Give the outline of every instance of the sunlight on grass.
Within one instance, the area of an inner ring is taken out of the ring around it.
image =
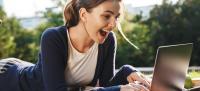
[[[185,81],[185,88],[191,88],[196,86],[200,86],[200,72],[193,71],[189,73],[188,74]]]
[[[198,72],[192,71],[194,72],[190,72],[189,75],[191,78],[199,78],[200,76],[200,72]]]

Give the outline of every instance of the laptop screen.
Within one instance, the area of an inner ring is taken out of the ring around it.
[[[155,62],[153,76],[151,88],[151,91],[180,91],[184,88],[184,84],[188,67],[192,52],[192,48],[193,44],[191,43],[187,43],[189,44],[182,44],[166,46],[162,46],[158,48]]]

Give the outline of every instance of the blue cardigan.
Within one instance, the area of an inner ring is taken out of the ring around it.
[[[68,43],[67,30],[65,26],[60,26],[58,27],[50,28],[44,31],[42,35],[41,42],[41,48],[39,54],[38,61],[35,65],[23,64],[23,61],[19,61],[19,59],[4,59],[4,62],[0,62],[0,66],[4,65],[3,68],[1,67],[0,71],[0,91],[68,91],[70,87],[66,83],[66,81],[64,71],[67,65],[68,53]],[[97,91],[117,91],[121,90],[119,85],[127,84],[128,83],[127,79],[126,79],[129,74],[135,71],[136,71],[132,66],[126,65],[122,67],[121,68],[114,76],[115,64],[116,43],[116,39],[114,34],[112,31],[108,36],[108,37],[103,44],[99,44],[98,49],[98,57],[97,62],[96,69],[93,80],[87,85],[90,86],[95,86],[98,80],[101,87],[94,90]],[[76,90],[78,89],[74,90],[72,91],[78,91]]]
[[[43,32],[41,40],[41,47],[38,61],[35,66],[25,68],[21,74],[20,81],[22,81],[20,84],[25,91],[67,91],[67,87],[68,87],[65,81],[65,76],[64,71],[67,65],[68,53],[68,47],[67,30],[65,26],[58,26],[60,27],[49,28]],[[108,36],[108,37],[103,44],[99,44],[98,58],[97,63],[95,74],[93,79],[89,86],[95,86],[97,82],[98,79],[99,81],[99,85],[104,88],[101,88],[97,89],[97,91],[119,91],[120,89],[121,88],[117,85],[115,86],[111,86],[113,85],[110,81],[114,75],[115,63],[116,42],[115,34],[111,32]]]

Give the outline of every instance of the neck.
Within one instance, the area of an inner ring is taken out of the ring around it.
[[[69,28],[69,33],[71,42],[74,48],[78,50],[78,51],[83,53],[87,51],[88,49],[89,51],[89,49],[94,43],[94,42],[89,36],[87,30],[86,31],[83,25],[79,23],[79,24],[73,27]]]

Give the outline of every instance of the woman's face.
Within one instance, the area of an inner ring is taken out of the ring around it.
[[[106,1],[97,6],[90,11],[92,12],[87,12],[86,17],[86,21],[84,22],[85,24],[84,23],[87,32],[88,32],[90,38],[96,42],[102,44],[104,42],[108,35],[113,29],[116,25],[117,20],[120,15],[120,5],[122,3],[116,0],[109,0],[107,1]]]

